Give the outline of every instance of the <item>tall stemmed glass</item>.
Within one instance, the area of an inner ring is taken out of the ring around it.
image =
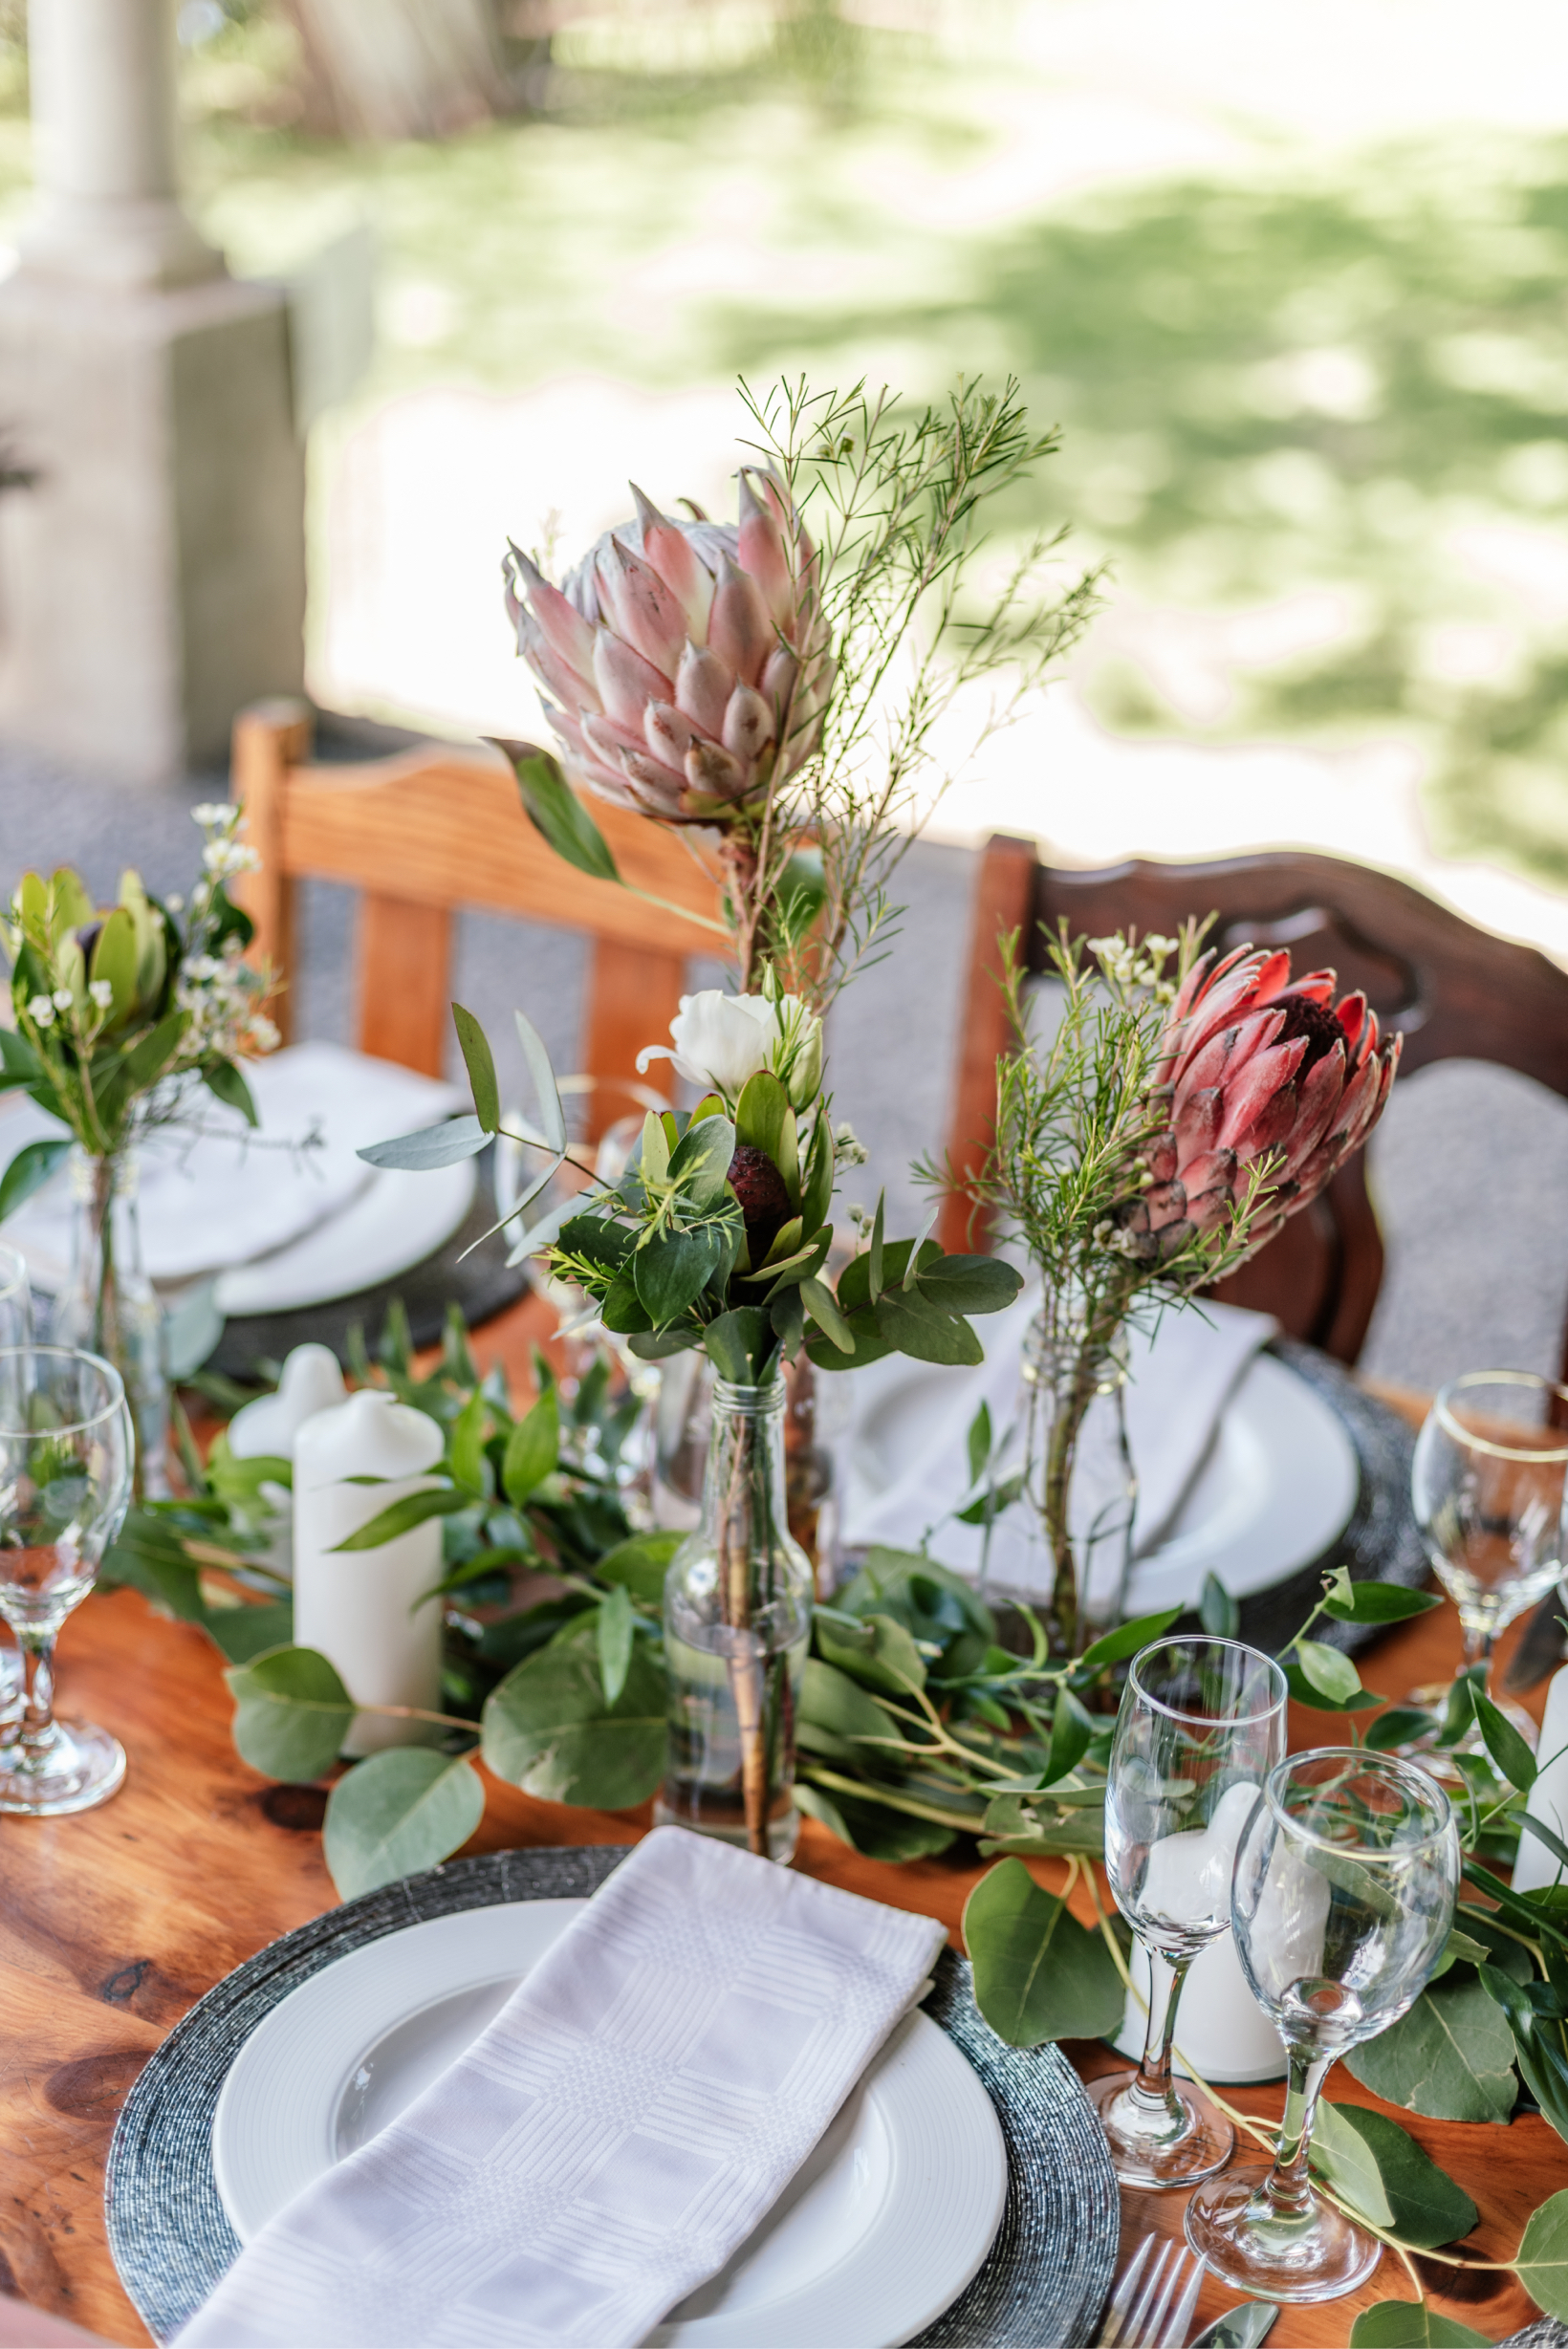
[[[122,1522],[132,1490],[134,1437],[121,1379],[111,1365],[93,1355],[61,1347],[0,1348],[0,1609],[21,1646],[26,1676],[25,1702],[0,1747],[0,1812],[48,1816],[86,1809],[112,1794],[124,1777],[125,1756],[118,1741],[95,1725],[54,1719],[54,1647],[64,1618],[89,1591],[104,1551]]]
[[[1361,1750],[1339,1748],[1294,1755],[1274,1770],[1242,1837],[1234,1870],[1233,1923],[1240,1964],[1253,1993],[1279,2029],[1289,2058],[1289,2089],[1274,2163],[1238,2167],[1198,2188],[1186,2212],[1187,2241],[1223,2281],[1252,2295],[1283,2301],[1316,2301],[1340,2296],[1365,2278],[1381,2255],[1381,2244],[1311,2189],[1306,2169],[1318,2090],[1332,2061],[1399,2020],[1426,1986],[1450,1928],[1462,1862],[1458,1838],[1447,1795],[1425,1769]]]
[[[1438,1578],[1458,1608],[1465,1647],[1462,1675],[1485,1685],[1494,1641],[1502,1629],[1549,1592],[1565,1571],[1564,1513],[1568,1504],[1568,1425],[1553,1425],[1555,1413],[1568,1420],[1568,1389],[1534,1372],[1491,1370],[1463,1374],[1439,1390],[1421,1430],[1412,1464],[1412,1500],[1417,1524]],[[1445,1745],[1479,1746],[1468,1701],[1457,1682],[1453,1687],[1417,1690],[1412,1702],[1447,1712]],[[1533,1750],[1537,1732],[1527,1713],[1495,1699]]]
[[[1279,1665],[1257,1651],[1232,1641],[1172,1639],[1150,1645],[1134,1660],[1122,1696],[1110,1761],[1105,1814],[1106,1867],[1114,1898],[1150,1957],[1151,1990],[1143,2054],[1136,2073],[1106,2075],[1090,2085],[1119,2180],[1141,2186],[1182,2187],[1220,2167],[1232,2150],[1233,2129],[1209,2102],[1172,2077],[1172,2051],[1180,1992],[1192,1961],[1230,1926],[1231,1872],[1236,1844],[1264,1780],[1285,1751],[1286,1685]]]
[[[28,1345],[33,1336],[32,1299],[26,1260],[18,1250],[0,1243],[0,1347]],[[18,1648],[9,1642],[0,1647],[0,1746],[11,1735],[13,1721],[23,1701],[24,1676]]]

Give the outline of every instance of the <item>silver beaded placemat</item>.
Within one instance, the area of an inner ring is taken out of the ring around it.
[[[355,1948],[429,1918],[518,1901],[589,1897],[625,1856],[624,1846],[506,1852],[449,1863],[354,1900],[285,1936],[234,1970],[202,1998],[148,2060],[123,2107],[111,2147],[105,2185],[108,2239],[124,2288],[155,2338],[167,2341],[203,2303],[241,2249],[219,2196],[211,2157],[212,2122],[223,2083],[243,2044],[269,2012],[306,1979]],[[1006,2148],[1010,2186],[1003,2218],[988,2259],[966,2290],[918,2339],[917,2349],[1072,2349],[1092,2340],[1115,2269],[1120,2230],[1119,2196],[1104,2142],[1076,2075],[1056,2047],[1019,2051],[998,2041],[974,2008],[969,1964],[944,1951],[925,2010],[954,2040],[984,2084],[996,2110]]]

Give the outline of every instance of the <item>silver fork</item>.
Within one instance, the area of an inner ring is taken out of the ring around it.
[[[1151,2232],[1140,2244],[1115,2291],[1100,2338],[1100,2349],[1183,2349],[1204,2275],[1204,2263],[1186,2245]]]

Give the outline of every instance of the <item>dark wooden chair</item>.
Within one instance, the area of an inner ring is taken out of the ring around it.
[[[1063,916],[1075,934],[1098,935],[1129,926],[1169,934],[1188,916],[1218,915],[1209,937],[1223,953],[1241,944],[1289,947],[1296,973],[1332,966],[1344,988],[1363,989],[1384,1030],[1404,1032],[1403,1075],[1443,1058],[1468,1058],[1509,1066],[1568,1098],[1568,974],[1539,951],[1480,930],[1405,882],[1374,869],[1316,855],[1282,853],[1191,864],[1129,863],[1095,872],[1042,865],[1034,842],[997,836],[983,852],[975,894],[956,1100],[949,1147],[954,1165],[972,1169],[983,1156],[994,1114],[996,1060],[1010,1044],[996,976],[998,932],[1018,927],[1031,969],[1047,968],[1041,925],[1054,934]],[[1382,1278],[1384,1253],[1360,1154],[1319,1198],[1218,1291],[1227,1300],[1274,1312],[1288,1331],[1352,1364],[1365,1340]],[[984,1245],[986,1236],[962,1198],[947,1201],[941,1235],[947,1248]]]
[[[422,741],[388,757],[335,766],[309,763],[313,721],[303,703],[267,704],[241,713],[232,735],[232,793],[247,808],[248,837],[262,863],[235,891],[258,926],[255,946],[285,981],[271,1008],[288,1040],[298,883],[307,877],[349,883],[359,891],[356,961],[359,1049],[431,1075],[442,1075],[451,1034],[449,976],[452,913],[468,905],[588,932],[593,941],[581,1071],[596,1080],[586,1110],[589,1140],[635,1104],[616,1081],[633,1077],[638,1049],[665,1035],[686,980],[688,959],[724,951],[713,932],[566,863],[548,847],[523,813],[513,775],[501,755]],[[679,909],[712,920],[718,913],[718,886],[674,837],[633,811],[595,800],[592,810],[625,879]]]

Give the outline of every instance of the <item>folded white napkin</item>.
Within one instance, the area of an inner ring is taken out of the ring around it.
[[[301,2194],[259,2233],[179,2338],[180,2349],[558,2349],[567,2343],[612,2349],[639,2342],[669,2309],[728,2262],[791,2180],[928,1972],[945,1936],[940,1924],[863,1900],[683,1829],[662,1828],[642,1841],[462,2057],[386,2130]]]
[[[145,1271],[155,1280],[175,1283],[270,1254],[337,1215],[373,1180],[373,1169],[356,1155],[359,1146],[439,1120],[462,1098],[456,1087],[325,1041],[312,1041],[247,1064],[245,1074],[260,1116],[262,1141],[198,1083],[191,1093],[191,1114],[204,1129],[198,1139],[183,1128],[163,1128],[149,1136],[140,1152],[138,1213]],[[24,1251],[36,1286],[54,1294],[69,1271],[73,1207],[68,1168],[7,1221],[5,1238]],[[0,1112],[0,1168],[28,1142],[60,1136],[59,1123],[24,1099]],[[282,1145],[302,1141],[315,1129],[321,1145],[297,1152]]]
[[[952,1370],[894,1356],[854,1374],[850,1421],[840,1450],[844,1542],[918,1550],[926,1533],[961,1502],[969,1487],[967,1432],[983,1400],[988,1405],[995,1440],[1017,1426],[1022,1349],[1040,1302],[1038,1287],[1031,1283],[1011,1308],[974,1323],[986,1352],[983,1367]],[[1278,1331],[1269,1316],[1210,1303],[1165,1315],[1154,1337],[1131,1334],[1126,1411],[1129,1446],[1138,1481],[1134,1555],[1149,1555],[1170,1533],[1232,1393],[1255,1353]],[[1021,1503],[996,1520],[991,1532],[988,1579],[995,1585],[1027,1590],[1037,1580]],[[947,1521],[932,1538],[932,1555],[962,1573],[978,1571],[984,1531]],[[1021,1430],[1005,1465],[1022,1466]]]

